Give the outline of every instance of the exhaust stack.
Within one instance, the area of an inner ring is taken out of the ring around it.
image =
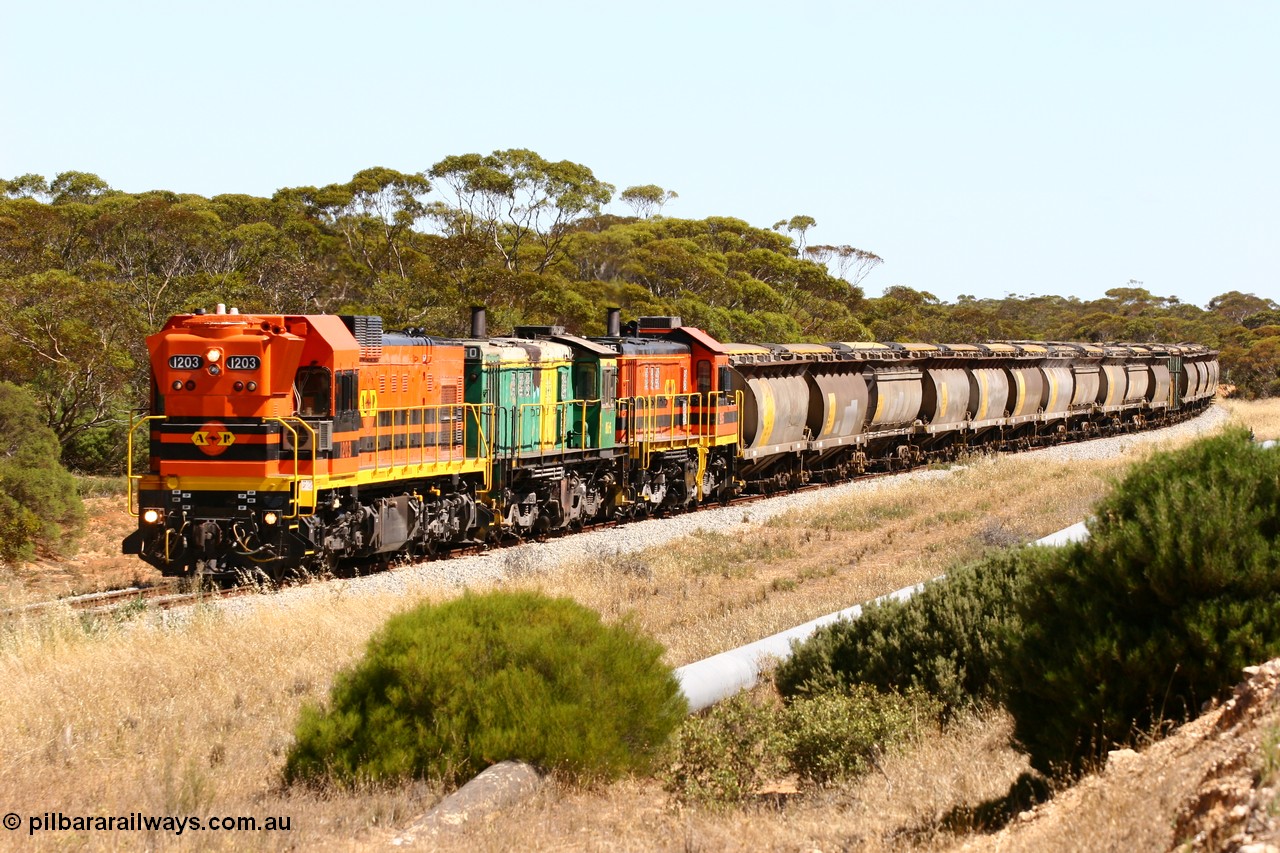
[[[472,306],[471,311],[471,329],[470,336],[475,339],[482,339],[487,337],[486,310],[484,306]]]
[[[617,307],[612,307],[607,310],[606,329],[606,336],[615,338],[621,336],[620,313],[621,309]]]

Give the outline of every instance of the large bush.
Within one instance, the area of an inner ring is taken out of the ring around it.
[[[1050,557],[1041,549],[1019,549],[996,554],[979,562],[953,570],[946,579],[927,583],[923,590],[904,602],[893,600],[867,606],[860,619],[840,621],[820,629],[779,666],[776,683],[784,696],[846,689],[859,683],[873,685],[882,691],[913,689],[926,691],[939,699],[948,714],[979,701],[998,701],[1001,684],[1001,645],[1005,631],[1016,630],[1017,618],[1014,605],[1024,583]]]
[[[80,532],[84,521],[84,512],[73,477],[59,463],[60,445],[53,431],[43,422],[34,400],[28,392],[8,382],[0,382],[0,564],[31,558],[37,549],[55,551],[66,548]]]
[[[1015,736],[1030,753],[1033,766],[1045,772],[1077,772],[1104,751],[1157,728],[1164,721],[1185,719],[1240,678],[1240,669],[1280,652],[1280,451],[1259,449],[1244,430],[1233,430],[1139,464],[1097,508],[1089,542],[1061,551],[1026,588],[1019,610],[1022,629],[1012,636],[1007,658],[1006,705],[1015,718]]]
[[[364,659],[334,682],[328,708],[304,707],[284,773],[288,781],[331,779],[339,783],[412,777],[433,778],[456,784],[497,761],[516,759],[574,778],[609,778],[646,767],[688,710],[671,670],[661,663],[662,648],[628,623],[604,625],[596,613],[568,599],[552,599],[532,593],[502,592],[462,597],[441,605],[425,605],[392,618],[369,643]]]

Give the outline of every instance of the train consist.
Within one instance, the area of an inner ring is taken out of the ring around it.
[[[1218,384],[1217,353],[1196,345],[1107,345],[1018,342],[960,345],[853,343],[770,345],[724,343],[671,317],[641,317],[622,330],[618,310],[609,311],[607,336],[588,340],[557,327],[520,327],[509,337],[487,337],[482,309],[474,310],[470,339],[435,339],[418,331],[388,332],[379,317],[244,315],[219,309],[174,317],[148,341],[153,379],[151,410],[130,429],[129,507],[139,525],[122,546],[168,575],[229,577],[251,573],[280,579],[292,572],[371,567],[469,544],[548,534],[600,521],[674,512],[748,493],[767,493],[950,456],[972,447],[1015,448],[1134,429],[1188,415],[1208,405]],[[150,439],[146,463],[139,452],[144,434]]]

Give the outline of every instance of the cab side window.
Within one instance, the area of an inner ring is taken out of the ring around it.
[[[294,391],[295,404],[299,415],[305,417],[327,417],[330,413],[331,389],[331,379],[329,371],[322,367],[303,367],[298,370],[295,376]]]
[[[585,400],[598,399],[596,364],[588,362],[583,362],[576,365],[577,372],[575,394],[577,398]]]
[[[697,375],[696,379],[697,383],[697,392],[704,395],[710,393],[712,386],[712,365],[710,360],[704,359],[698,361],[696,367]]]

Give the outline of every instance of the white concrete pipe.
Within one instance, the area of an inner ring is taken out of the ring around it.
[[[807,639],[817,628],[841,619],[855,619],[860,617],[864,605],[855,606],[823,616],[763,639],[679,668],[674,672],[692,712],[697,712],[756,684],[764,665],[771,659],[784,660],[790,657],[794,643]],[[1057,546],[1088,539],[1087,522],[1081,522],[1035,541],[1033,545]],[[892,599],[904,601],[924,586],[918,584],[878,597],[876,602]],[[934,581],[946,577],[940,574]]]

